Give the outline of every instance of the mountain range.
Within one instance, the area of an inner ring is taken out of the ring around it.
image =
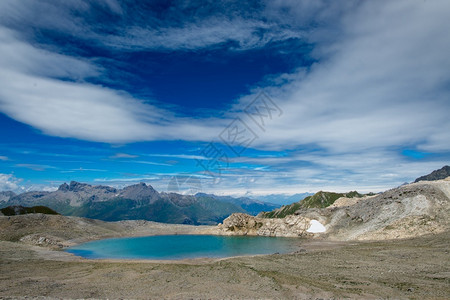
[[[27,192],[17,195],[12,192],[0,192],[0,207],[5,207],[13,205],[34,206],[41,205],[46,206],[64,215],[84,217],[108,221],[131,220],[141,219],[166,223],[189,224],[217,224],[232,213],[239,212],[255,215],[262,211],[272,210],[280,206],[248,198],[235,198],[227,196],[218,196],[200,193],[195,195],[184,195],[173,193],[157,192],[152,186],[141,183],[118,189],[107,186],[95,186],[73,181],[69,184],[65,183],[59,186],[58,190],[52,192],[40,191]]]
[[[282,205],[287,205],[303,200],[305,197],[313,195],[315,193],[304,192],[306,193],[297,193],[292,195],[288,194],[278,194],[258,195],[253,197],[251,196],[247,196],[251,198],[256,198],[261,201],[271,203]]]

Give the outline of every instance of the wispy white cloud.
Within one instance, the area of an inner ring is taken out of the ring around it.
[[[182,7],[195,6],[195,3],[181,4],[175,4],[177,12],[173,14],[180,16],[174,20],[173,18],[161,19],[149,13],[142,22],[138,4],[133,7],[128,6],[129,10],[134,11],[133,22],[124,24],[120,22],[131,16],[123,16],[124,11],[119,2],[110,0],[96,3],[74,0],[63,3],[44,3],[31,0],[25,0],[20,3],[9,0],[5,0],[0,5],[3,11],[3,16],[7,23],[19,24],[24,22],[34,28],[41,28],[72,35],[87,41],[93,41],[96,45],[116,50],[194,50],[222,45],[226,43],[231,43],[230,48],[236,50],[243,50],[259,48],[263,47],[270,43],[292,39],[304,38],[305,34],[298,26],[293,30],[288,26],[280,26],[279,15],[271,15],[270,9],[254,12],[254,16],[249,15],[241,16],[231,9],[229,12],[223,11],[231,8],[225,3],[204,3],[205,13],[193,19],[191,13],[188,8],[185,12]],[[119,24],[111,23],[105,25],[93,26],[78,15],[88,15],[100,6],[118,16]],[[244,12],[249,4],[239,2],[240,9]]]
[[[6,156],[0,156],[0,160],[2,161],[6,161],[11,160]]]
[[[147,154],[147,156],[154,157],[176,158],[180,159],[199,160],[211,160],[212,158],[207,157],[200,155],[195,155],[177,154]]]
[[[108,172],[108,170],[103,169],[87,168],[79,167],[81,168],[75,169],[70,169],[74,171],[91,172]]]
[[[127,161],[128,163],[132,163],[145,164],[149,165],[166,166],[172,166],[172,164],[164,163],[155,162],[151,161],[144,161],[140,160],[136,161],[134,160],[132,161]]]
[[[133,50],[154,49],[161,50],[165,49],[170,50],[195,50],[220,45],[228,42],[232,42],[230,48],[234,50],[245,50],[261,48],[270,43],[292,39],[299,39],[305,36],[305,33],[288,29],[283,30],[276,24],[268,24],[260,21],[239,19],[228,20],[226,19],[210,19],[204,20],[200,23],[193,23],[187,24],[181,27],[172,27],[160,29],[136,27],[130,28],[119,35],[113,35],[100,39],[107,45],[115,48]]]
[[[114,155],[109,157],[114,159],[119,158],[137,158],[138,156],[139,155],[135,155],[126,153],[117,153]]]
[[[106,182],[120,183],[124,182],[129,183],[137,183],[139,182],[152,180],[159,179],[158,177],[151,177],[145,176],[143,177],[123,178],[100,178],[94,179],[94,182],[103,182],[108,183]]]
[[[26,168],[35,171],[44,171],[50,169],[54,169],[57,167],[47,165],[35,164],[17,164],[14,166],[22,168]]]

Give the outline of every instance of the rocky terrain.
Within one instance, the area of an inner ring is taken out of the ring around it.
[[[205,298],[212,299],[253,299],[257,298],[284,299],[331,299],[342,298],[375,299],[384,298],[407,299],[447,299],[450,292],[450,271],[449,248],[450,244],[449,215],[450,178],[446,180],[420,182],[399,187],[378,195],[355,198],[339,198],[326,208],[301,209],[283,218],[261,218],[242,213],[233,214],[218,226],[198,226],[167,224],[134,220],[111,222],[59,215],[33,214],[0,216],[0,298],[106,298],[179,299]],[[87,260],[60,250],[65,247],[91,240],[110,237],[152,235],[156,234],[228,234],[303,237],[300,247],[295,253],[221,259],[203,259],[175,261]],[[320,233],[311,229],[314,221],[324,224],[327,232]]]
[[[54,251],[54,246],[45,234],[51,234],[64,240],[68,244],[88,238],[122,235],[188,232],[198,227],[183,225],[155,224],[151,222],[130,221],[109,223],[72,217],[36,214],[0,218],[0,299],[22,298],[57,299],[103,298],[120,299],[342,299],[448,299],[450,288],[449,232],[418,237],[411,239],[370,242],[359,241],[345,242],[333,242],[320,239],[305,239],[296,253],[222,259],[203,259],[166,262],[158,261],[90,260],[77,257],[62,251]]]
[[[424,181],[402,186],[377,195],[358,198],[349,201],[347,197],[338,199],[330,207],[307,209],[302,208],[283,218],[270,219],[250,216],[243,214],[233,214],[217,227],[217,234],[240,235],[293,236],[317,236],[337,240],[376,240],[414,237],[431,233],[442,233],[450,230],[450,179],[436,181]],[[313,233],[309,232],[312,219],[320,222],[326,229],[324,233]]]
[[[171,193],[158,192],[149,185],[142,183],[119,189],[107,186],[94,186],[73,181],[69,184],[64,183],[55,192],[28,192],[17,195],[11,192],[1,192],[0,197],[0,208],[13,205],[31,206],[44,205],[64,215],[84,217],[107,221],[134,220],[140,219],[166,223],[185,224],[192,224],[196,225],[203,224],[213,225],[220,222],[232,213],[239,212],[256,214],[263,210],[270,210],[280,206],[247,198],[220,197],[206,194],[186,195]]]

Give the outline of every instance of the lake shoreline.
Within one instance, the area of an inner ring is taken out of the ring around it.
[[[366,298],[427,298],[444,299],[450,291],[447,272],[450,268],[448,249],[450,236],[449,232],[443,234],[429,235],[411,239],[383,241],[338,242],[323,240],[306,240],[302,246],[305,250],[297,253],[233,257],[217,259],[191,259],[171,261],[147,260],[96,260],[84,259],[65,252],[19,242],[0,241],[0,296],[26,297],[87,298],[164,298],[172,299],[201,298],[221,299],[226,298]]]

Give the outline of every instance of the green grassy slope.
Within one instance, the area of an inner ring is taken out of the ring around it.
[[[289,205],[282,206],[281,208],[268,212],[263,213],[259,216],[266,218],[284,218],[285,216],[294,214],[297,210],[301,209],[314,208],[322,208],[327,207],[334,203],[338,199],[342,197],[346,197],[350,198],[357,197],[363,197],[364,195],[354,191],[346,193],[339,193],[319,191],[319,192],[300,201]]]

